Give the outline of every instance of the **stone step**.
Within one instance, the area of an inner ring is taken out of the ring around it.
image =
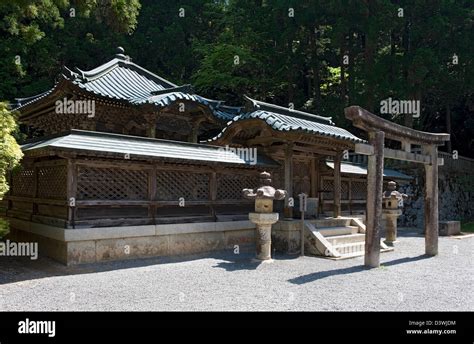
[[[347,259],[359,257],[366,255],[364,251],[359,251],[361,252],[357,252],[346,254],[339,255],[341,256],[336,258],[339,260],[340,259]]]
[[[324,219],[319,219],[311,221],[315,227],[334,227],[349,226],[351,223],[351,218],[328,218]]]
[[[316,230],[322,234],[325,237],[339,236],[344,235],[357,234],[359,229],[357,226],[339,226],[335,227],[316,227]]]
[[[365,234],[359,232],[359,226],[339,226],[315,227],[312,223],[306,222],[306,234],[308,250],[311,254],[323,256],[327,258],[335,260],[352,258],[357,257],[364,256],[365,252]],[[393,251],[393,247],[389,247],[383,243],[383,239],[381,239],[380,246],[380,252],[384,252]]]
[[[358,242],[354,243],[351,243],[335,245],[332,247],[337,250],[337,252],[341,255],[362,253],[363,254],[365,250],[365,242]]]
[[[365,240],[365,234],[359,233],[355,234],[350,234],[344,235],[330,236],[326,238],[332,245],[337,245],[350,243],[361,242],[363,243]]]
[[[362,257],[365,255],[365,251],[360,251],[351,253],[343,254],[339,255],[341,256],[335,257],[325,257],[334,260],[350,259],[351,258]],[[391,249],[381,249],[381,253],[393,251],[393,248],[389,248]]]

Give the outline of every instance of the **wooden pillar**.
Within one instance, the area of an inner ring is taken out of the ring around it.
[[[191,131],[188,137],[188,141],[194,143],[198,143],[198,140],[199,128],[201,124],[205,119],[204,117],[198,117],[191,122]]]
[[[189,142],[193,143],[197,143],[198,139],[198,124],[197,126],[193,126],[191,132],[189,136]]]
[[[214,205],[216,200],[217,200],[217,187],[218,189],[217,173],[215,172],[211,172],[210,177],[209,191],[209,195],[211,206],[211,214],[215,220],[213,221],[217,221],[217,217],[216,210]]]
[[[149,114],[151,115],[147,116],[147,136],[150,138],[156,138],[156,115],[154,114]]]
[[[287,195],[285,199],[285,203],[284,212],[285,218],[293,218],[293,208],[289,206],[289,198],[293,198],[293,161],[292,163],[293,155],[293,145],[288,143],[285,150],[284,173],[284,187],[287,192]]]
[[[404,141],[402,141],[401,144],[401,149],[406,152],[411,152],[411,146],[410,142]]]
[[[36,200],[37,199],[39,198],[39,192],[38,194],[39,186],[39,169],[35,162],[35,164],[33,165],[34,175],[33,196],[35,200],[33,204],[33,207],[31,216],[33,217],[33,216],[38,214],[38,204]]]
[[[426,154],[431,156],[431,164],[425,164],[425,183],[424,206],[425,246],[425,253],[428,255],[433,256],[438,254],[438,156],[437,145],[431,145],[429,146],[424,146],[422,151]]]
[[[348,183],[348,198],[349,212],[351,216],[353,212],[352,211],[352,178],[349,178]]]
[[[337,152],[334,158],[334,202],[333,207],[334,205],[333,216],[336,217],[340,217],[341,215],[341,159],[342,157],[341,152]]]
[[[310,167],[311,171],[310,172],[310,182],[311,186],[310,191],[310,197],[314,198],[317,197],[317,171],[316,171],[318,164],[317,165],[317,160],[314,156],[311,160]]]
[[[69,159],[67,162],[67,192],[68,214],[68,225],[75,229],[76,210],[77,194],[77,165],[74,159]]]
[[[149,203],[148,210],[148,217],[152,219],[153,219],[153,223],[155,223],[156,211],[156,206],[152,204],[154,202],[156,198],[157,184],[157,179],[156,166],[153,166],[153,168],[149,170],[148,177],[148,199]]]
[[[150,138],[155,138],[156,136],[156,130],[155,126],[150,125],[147,130],[147,136]]]
[[[384,131],[368,132],[369,142],[374,148],[374,154],[368,157],[367,192],[366,226],[365,241],[365,257],[364,261],[366,267],[379,267],[380,263],[380,233],[382,222],[382,198],[383,186],[384,144]]]

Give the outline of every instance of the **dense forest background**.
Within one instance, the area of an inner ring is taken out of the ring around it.
[[[240,105],[244,94],[280,105],[289,106],[332,117],[338,125],[349,127],[342,112],[347,105],[360,105],[379,115],[381,101],[388,98],[421,101],[421,117],[415,118],[411,115],[381,115],[391,120],[426,131],[452,133],[452,142],[441,150],[458,150],[460,155],[474,157],[474,101],[473,92],[474,8],[472,0],[346,0],[296,0],[292,1],[208,0],[94,0],[72,1],[65,0],[5,1],[0,2],[0,99],[13,102],[14,98],[35,95],[52,87],[62,65],[90,69],[108,60],[115,54],[117,46],[123,46],[134,62],[178,84],[192,83],[197,93],[210,98],[225,100],[230,105]]]

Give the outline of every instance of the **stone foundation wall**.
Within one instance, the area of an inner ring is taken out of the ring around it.
[[[237,245],[240,252],[255,250],[255,232],[254,225],[248,221],[197,223],[124,227],[113,227],[70,230],[28,222],[23,220],[11,219],[10,225],[11,229],[8,238],[15,241],[28,242],[38,242],[39,254],[50,257],[64,264],[71,265],[116,260],[166,256],[184,255],[209,252],[219,250],[230,250],[234,251]]]
[[[474,170],[470,173],[461,173],[449,168],[439,167],[439,221],[446,221],[453,220],[474,221]],[[424,189],[425,181],[424,168],[414,168],[403,172],[416,177],[412,183],[400,187],[399,191],[412,196],[405,204],[403,212],[398,221],[399,227],[412,227],[423,228],[424,224]]]

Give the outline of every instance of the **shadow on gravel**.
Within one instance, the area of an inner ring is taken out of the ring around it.
[[[339,269],[330,270],[324,271],[320,271],[290,279],[287,281],[293,284],[297,284],[299,285],[312,282],[321,279],[328,277],[348,274],[360,272],[370,270],[370,269],[362,265],[360,266],[355,266]],[[401,264],[414,262],[425,259],[430,258],[430,256],[424,255],[419,256],[402,258],[386,262],[382,262],[381,265],[385,267],[390,266]]]
[[[251,252],[244,255],[236,255],[227,258],[225,262],[220,262],[213,266],[215,268],[222,268],[230,272],[234,271],[245,270],[255,270],[262,265],[275,263],[279,260],[289,260],[296,259],[300,256],[295,255],[277,254],[274,253],[272,256],[273,262],[260,262],[255,259],[255,253]]]
[[[207,259],[221,260],[213,268],[222,268],[228,271],[249,270],[256,270],[262,263],[253,261],[255,254],[253,251],[242,251],[238,254],[234,254],[232,250],[228,250],[190,255],[134,259],[67,266],[47,257],[39,257],[36,261],[25,257],[0,257],[0,285],[5,284],[38,279],[63,276],[106,272],[116,270],[137,268],[177,263],[186,263],[194,260]],[[298,258],[298,256],[282,255],[274,254],[274,260],[286,260]]]
[[[222,262],[216,263],[218,264],[212,267],[218,268],[222,268],[228,271],[250,270],[255,270],[262,264],[259,262],[244,260],[239,260],[241,261]]]
[[[190,255],[167,257],[159,257],[135,259],[84,264],[71,266],[67,266],[57,262],[49,258],[40,256],[36,261],[25,257],[0,257],[0,285],[17,282],[59,276],[76,275],[81,274],[98,273],[116,270],[136,268],[159,265],[177,263],[184,263],[195,260],[204,259],[213,259],[227,261],[222,264],[229,264],[226,268],[231,269],[231,265],[236,267],[240,264],[248,266],[255,254],[242,252],[237,256],[231,251],[219,251],[214,252]]]

